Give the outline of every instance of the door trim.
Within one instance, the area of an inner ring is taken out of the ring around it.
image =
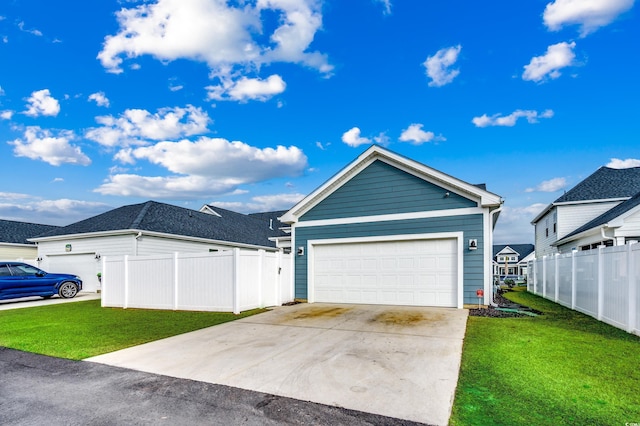
[[[314,266],[315,258],[314,247],[320,245],[341,244],[398,241],[423,240],[456,239],[456,244],[457,266],[456,276],[457,292],[457,308],[461,309],[463,306],[463,297],[464,293],[463,288],[463,246],[464,234],[461,232],[430,233],[422,234],[402,234],[379,236],[323,239],[307,240],[307,299],[308,303],[315,303],[315,285]]]

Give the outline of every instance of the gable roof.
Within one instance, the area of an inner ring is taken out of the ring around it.
[[[628,212],[639,207],[640,205],[640,192],[639,192],[628,200],[616,206],[578,228],[553,244],[554,245],[560,245],[571,240],[576,236],[595,228],[599,228],[613,221]]]
[[[376,160],[382,161],[410,174],[452,190],[462,195],[466,195],[479,200],[479,204],[485,207],[499,207],[502,203],[501,197],[484,189],[483,185],[473,185],[391,151],[376,145],[372,145],[353,161],[298,203],[283,215],[282,220],[285,224],[296,222],[298,218],[315,206]]]
[[[601,167],[570,190],[558,198],[534,218],[531,223],[534,224],[540,219],[556,205],[593,201],[624,200],[629,198],[640,192],[640,167],[621,169],[616,169],[602,166]]]
[[[32,239],[36,241],[43,239],[51,239],[62,236],[85,234],[108,233],[118,231],[143,231],[189,237],[267,247],[275,246],[268,238],[276,235],[276,231],[272,230],[262,221],[243,214],[216,207],[217,215],[205,213],[182,207],[151,201],[143,203],[124,206],[67,226],[56,229]]]
[[[19,244],[25,244],[34,245],[34,243],[27,240],[41,234],[49,232],[58,228],[58,226],[38,224],[0,219],[0,243]]]
[[[493,256],[494,258],[503,250],[508,247],[515,251],[519,255],[520,259],[523,259],[535,250],[535,246],[532,244],[504,244],[502,245],[493,245]]]

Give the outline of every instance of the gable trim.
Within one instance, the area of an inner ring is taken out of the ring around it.
[[[483,214],[483,209],[479,207],[442,210],[428,211],[407,213],[364,216],[330,219],[314,220],[308,221],[296,222],[294,226],[299,228],[304,227],[309,227],[366,223],[389,221],[404,220],[418,219],[440,217],[446,217],[479,214]]]
[[[426,181],[440,186],[446,190],[450,190],[478,202],[482,206],[486,207],[491,206],[499,207],[502,203],[502,199],[497,195],[465,182],[410,159],[401,156],[378,146],[373,145],[351,163],[298,203],[291,209],[283,215],[281,220],[286,223],[292,223],[297,222],[299,217],[303,215],[314,207],[375,161],[379,160],[396,168]]]

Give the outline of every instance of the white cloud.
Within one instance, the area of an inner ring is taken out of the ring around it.
[[[323,144],[322,142],[318,141],[316,143],[316,147],[317,147],[321,150],[325,151],[331,144],[330,142]]]
[[[321,2],[314,0],[259,0],[250,3],[242,1],[232,6],[223,0],[159,0],[155,3],[120,9],[116,14],[120,30],[117,34],[107,36],[98,58],[107,71],[121,74],[123,60],[149,55],[163,62],[185,59],[208,63],[212,77],[236,80],[246,73],[259,71],[261,65],[275,62],[296,63],[315,69],[328,76],[333,69],[324,53],[308,50],[315,36],[322,26]],[[275,18],[265,22],[260,21],[263,16]],[[275,29],[269,27],[272,22],[277,22]]]
[[[382,4],[384,8],[384,14],[386,15],[390,15],[391,13],[391,9],[392,5],[391,4],[391,0],[374,0],[377,2]]]
[[[632,8],[635,0],[555,0],[554,2],[547,4],[543,15],[543,19],[545,24],[549,30],[556,31],[567,25],[581,25],[581,36],[583,37],[611,23],[621,14]]]
[[[145,160],[165,168],[174,174],[170,176],[142,176],[124,173],[112,175],[107,182],[94,191],[104,194],[128,196],[138,196],[180,199],[208,196],[233,192],[239,185],[253,183],[279,177],[300,175],[307,165],[307,158],[301,150],[296,147],[256,148],[241,142],[231,142],[224,139],[203,137],[196,141],[160,142],[153,146],[125,149],[116,155],[117,159],[132,163],[138,160]]]
[[[500,114],[495,114],[491,116],[484,115],[472,118],[472,123],[477,127],[500,126],[505,126],[510,127],[514,126],[519,118],[525,118],[530,124],[537,123],[539,118],[551,118],[554,114],[552,110],[546,110],[540,113],[534,110],[517,110],[507,116],[503,116]]]
[[[4,111],[0,111],[0,119],[7,120],[11,120],[13,116],[14,112],[10,110],[2,110]]]
[[[208,96],[208,100],[230,100],[244,102],[251,100],[265,101],[276,95],[285,92],[286,84],[279,75],[271,75],[265,80],[258,78],[252,78],[242,77],[236,81],[226,78],[221,79],[221,84],[214,86],[207,86]]]
[[[295,193],[286,193],[282,194],[265,195],[252,197],[250,201],[246,202],[231,202],[215,201],[210,204],[238,212],[248,213],[253,212],[260,212],[284,210],[288,210],[305,197],[305,194]]]
[[[40,30],[36,29],[25,29],[25,25],[24,21],[20,21],[17,25],[20,30],[20,31],[24,32],[29,33],[36,36],[42,36],[43,34]]]
[[[69,199],[44,200],[25,194],[14,194],[16,197],[6,197],[0,192],[0,217],[11,220],[21,221],[33,223],[40,223],[63,226],[103,213],[113,208],[103,203],[75,200]]]
[[[111,116],[100,116],[95,119],[103,127],[93,128],[85,132],[85,137],[109,147],[136,145],[142,145],[150,141],[155,141],[167,139],[173,139],[206,133],[211,120],[206,112],[198,107],[188,105],[184,108],[177,107],[160,109],[155,114],[139,109],[128,109],[118,118]]]
[[[27,109],[23,114],[34,117],[41,116],[57,116],[60,110],[60,106],[59,101],[52,97],[48,89],[42,89],[44,90],[34,91],[27,100]]]
[[[504,206],[498,220],[494,233],[494,244],[500,244],[533,243],[535,238],[534,227],[530,224],[531,220],[545,208],[547,204],[537,203],[528,206],[518,207],[514,207]]]
[[[423,124],[413,123],[408,128],[403,130],[399,138],[400,141],[405,142],[411,142],[412,144],[419,145],[423,143],[434,141],[442,141],[447,140],[441,136],[436,136],[432,131],[426,131],[422,130]]]
[[[563,177],[558,177],[548,180],[544,181],[539,184],[534,188],[527,188],[524,192],[555,192],[561,190],[567,186],[567,180]]]
[[[88,99],[97,102],[95,103],[99,106],[109,107],[110,106],[110,102],[108,98],[106,96],[104,92],[97,92],[90,95],[89,95]]]
[[[431,78],[431,81],[427,84],[432,87],[440,87],[452,82],[455,77],[461,72],[457,69],[449,69],[456,62],[461,49],[461,45],[440,49],[435,55],[427,57],[426,61],[422,64],[425,66],[427,76]]]
[[[40,160],[55,166],[59,166],[63,164],[89,165],[92,161],[81,151],[80,147],[72,145],[70,142],[76,138],[72,131],[60,131],[56,136],[50,130],[44,130],[37,126],[27,127],[24,136],[24,142],[20,138],[8,143],[14,146],[14,154],[19,157],[26,157],[35,160]]]
[[[4,96],[5,94],[5,93],[4,89],[0,86],[0,96]]]
[[[361,130],[357,127],[353,127],[342,135],[342,141],[351,147],[355,147],[366,144],[370,144],[372,142],[371,139],[361,136]]]
[[[541,56],[533,57],[528,65],[524,66],[524,71],[522,76],[523,80],[539,82],[546,80],[548,78],[554,79],[558,78],[561,74],[559,70],[566,67],[574,65],[575,54],[573,50],[576,46],[575,42],[568,43],[562,42],[548,46],[546,53]]]
[[[636,167],[640,167],[640,159],[635,159],[629,158],[624,160],[616,158],[612,158],[610,162],[605,166],[611,168],[620,169]]]

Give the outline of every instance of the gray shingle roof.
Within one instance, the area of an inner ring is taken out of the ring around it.
[[[15,244],[35,244],[27,240],[28,238],[32,238],[59,228],[59,227],[51,225],[46,225],[23,222],[4,220],[0,219],[0,242]]]
[[[290,235],[281,230],[281,228],[288,228],[291,226],[282,222],[277,218],[281,217],[289,210],[284,210],[282,211],[276,211],[266,212],[252,213],[248,214],[248,216],[262,221],[266,223],[267,225],[272,224],[273,230],[277,232],[277,236],[283,236]]]
[[[503,244],[501,245],[493,245],[493,257],[495,258],[497,254],[507,246],[516,251],[519,255],[520,260],[521,260],[534,251],[535,247],[533,244]]]
[[[570,190],[558,198],[554,203],[571,202],[576,201],[606,199],[631,197],[640,191],[640,167],[621,169],[616,169],[605,167],[601,167],[591,175],[583,180]]]
[[[640,204],[640,191],[635,196],[621,203],[597,217],[583,225],[559,240],[557,243],[560,243],[576,235],[594,228],[599,227],[611,221],[632,209]]]
[[[152,201],[148,201],[144,203],[124,206],[52,231],[40,236],[44,237],[124,230],[134,230],[155,232],[183,236],[271,247],[275,244],[267,239],[278,234],[278,230],[269,230],[268,224],[261,220],[225,209],[214,207],[219,216],[205,213],[182,207]]]

